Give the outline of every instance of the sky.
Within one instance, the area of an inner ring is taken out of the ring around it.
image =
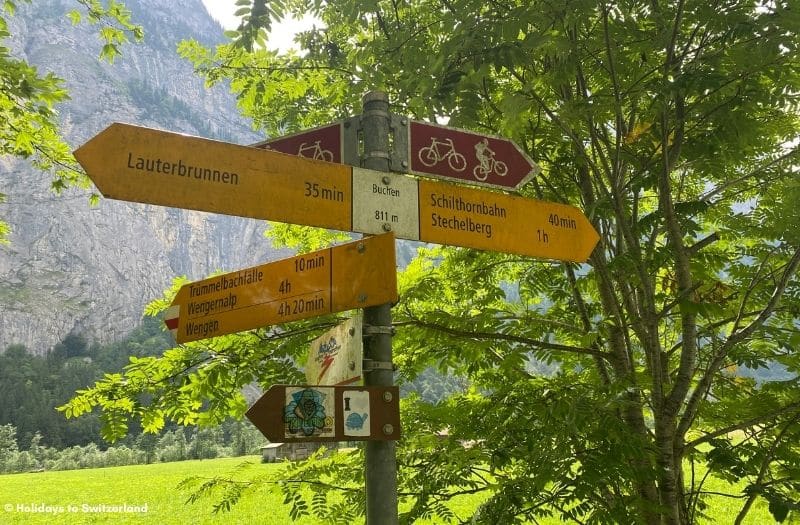
[[[268,47],[271,49],[277,48],[283,51],[295,46],[293,41],[294,35],[298,32],[311,27],[315,21],[313,17],[305,17],[301,20],[287,20],[274,27],[269,36],[268,43]],[[220,22],[225,29],[235,29],[239,23],[238,18],[234,16],[234,12],[238,9],[235,4],[235,0],[202,0],[206,8],[213,18]]]

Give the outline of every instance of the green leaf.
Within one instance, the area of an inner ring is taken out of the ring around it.
[[[101,57],[112,63],[116,57],[120,55],[119,50],[116,45],[111,43],[106,43],[108,44],[103,45],[100,53]]]
[[[777,496],[768,496],[767,498],[769,502],[768,506],[768,510],[775,520],[776,522],[780,523],[784,522],[788,515],[790,510],[790,507],[787,501]]]
[[[67,15],[73,25],[77,25],[81,23],[82,19],[81,13],[77,10],[70,10]]]

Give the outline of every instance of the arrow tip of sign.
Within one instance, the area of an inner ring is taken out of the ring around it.
[[[599,242],[600,237],[598,232],[587,218],[586,220],[590,233],[588,236],[584,237],[585,241],[583,244],[585,246],[585,250],[583,251],[581,260],[577,262],[586,262],[591,255],[594,250],[597,246]]]
[[[168,329],[176,335],[177,331],[180,313],[180,304],[173,304],[165,310],[164,322]]]

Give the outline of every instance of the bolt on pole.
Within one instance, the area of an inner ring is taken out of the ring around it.
[[[398,525],[397,470],[395,441],[367,441],[366,447],[365,483],[366,487],[366,525]],[[388,172],[390,168],[389,135],[390,129],[390,119],[388,97],[384,92],[368,92],[363,98],[363,112],[361,118],[363,134],[363,146],[362,167],[369,169]],[[365,342],[365,358],[376,365],[364,373],[366,386],[393,386],[393,378],[391,330],[388,330],[392,323],[390,303],[377,306],[369,307],[364,310],[364,326],[387,327],[387,330],[372,332]]]

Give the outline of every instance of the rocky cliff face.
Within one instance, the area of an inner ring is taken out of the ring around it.
[[[0,215],[12,226],[11,245],[0,249],[0,352],[13,343],[23,344],[33,353],[42,354],[71,332],[82,332],[91,340],[105,342],[119,338],[138,324],[145,304],[160,295],[177,274],[199,279],[216,270],[230,271],[278,258],[262,235],[266,222],[102,199],[98,206],[90,207],[87,191],[70,190],[58,197],[49,190],[50,177],[17,160],[0,157],[0,184],[8,199],[0,208]],[[122,56],[112,65],[99,62],[96,28],[72,25],[64,14],[76,4],[68,0],[41,0],[21,5],[16,17],[11,18],[12,48],[22,58],[65,79],[73,100],[60,108],[65,134],[75,148],[115,121],[131,123],[247,144],[259,139],[235,110],[235,102],[222,86],[208,91],[175,52],[177,41],[191,37],[207,44],[222,41],[222,28],[210,18],[200,0],[126,0],[136,22],[145,26],[146,38],[143,44],[124,46]]]

